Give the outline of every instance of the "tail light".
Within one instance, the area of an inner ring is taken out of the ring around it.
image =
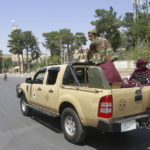
[[[113,103],[112,105],[113,98],[112,100],[112,95],[107,95],[109,96],[105,96],[100,99],[99,104],[98,113],[98,117],[107,118],[111,118],[112,117],[112,113],[113,105],[112,107]]]

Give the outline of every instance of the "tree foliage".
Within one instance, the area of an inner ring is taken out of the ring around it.
[[[60,33],[57,31],[53,31],[51,32],[43,33],[43,35],[45,39],[45,43],[43,43],[43,46],[47,48],[47,50],[48,48],[50,52],[52,57],[55,55],[60,55]]]
[[[19,69],[21,73],[21,64],[20,55],[24,54],[23,53],[24,46],[23,42],[22,31],[21,29],[15,29],[17,30],[13,30],[10,35],[8,35],[10,39],[9,41],[8,39],[8,43],[7,47],[9,48],[9,52],[15,54],[17,54],[19,62]]]
[[[10,39],[9,38],[7,47],[9,48],[9,52],[15,54],[17,54],[19,62],[19,67],[21,68],[21,60],[23,65],[23,72],[28,70],[29,56],[30,53],[31,55],[31,56],[36,54],[36,57],[32,57],[32,59],[37,58],[38,58],[40,54],[40,50],[38,46],[38,43],[35,37],[32,33],[31,31],[24,31],[24,32],[20,29],[15,29],[17,30],[13,30],[10,34],[11,35],[8,35]],[[26,58],[26,63],[24,63],[24,59],[23,54],[24,54],[24,50],[26,50],[27,57]],[[22,59],[20,59],[20,57],[21,55]],[[26,66],[24,65],[27,64]],[[19,70],[21,71],[21,69]]]
[[[94,25],[99,35],[108,39],[112,46],[115,51],[119,48],[125,48],[129,51],[128,56],[133,54],[131,53],[133,52],[137,54],[138,56],[134,57],[130,56],[133,58],[137,58],[140,56],[146,57],[147,55],[149,58],[150,44],[150,25],[149,20],[150,16],[146,11],[146,7],[143,6],[143,8],[140,8],[137,13],[138,18],[134,18],[134,14],[130,12],[127,12],[124,16],[122,20],[121,17],[117,17],[117,13],[116,13],[111,6],[109,10],[101,9],[99,9],[95,10],[95,14],[96,20],[91,22],[92,25]]]
[[[25,31],[22,33],[23,41],[24,48],[26,51],[26,65],[27,63],[26,67],[26,71],[29,72],[29,52],[31,55],[32,59],[34,59],[38,58],[40,54],[40,50],[38,46],[38,43],[35,37],[32,33],[31,31]]]
[[[10,35],[9,36],[10,40],[8,40],[8,44],[9,52],[13,53],[14,54],[22,54],[23,52],[24,47],[23,42],[22,33],[21,29],[17,29],[17,30],[12,31]]]
[[[86,45],[87,39],[85,36],[85,34],[81,32],[77,32],[76,34],[75,32],[75,44],[76,48],[81,48],[81,52],[82,50],[82,45]]]
[[[95,11],[96,15],[95,13],[95,18],[97,18],[97,20],[96,21],[92,21],[91,24],[94,25],[98,33],[101,37],[106,37],[104,38],[108,39],[111,44],[112,48],[114,49],[114,52],[121,44],[121,38],[119,29],[122,25],[121,17],[118,17],[117,19],[117,13],[115,12],[114,11],[112,7],[111,6],[109,10],[101,9],[96,9]]]
[[[147,46],[148,46],[150,42],[150,27],[148,26],[147,17],[145,13],[139,11],[138,14],[138,18],[134,19],[133,14],[134,13],[126,13],[124,19],[123,18],[124,23],[124,27],[128,30],[125,31],[125,35],[126,47],[127,49],[131,50],[138,47],[139,49],[143,49],[144,50],[147,44]]]
[[[4,70],[7,71],[9,71],[7,70],[13,66],[13,64],[12,59],[10,58],[6,58],[2,61],[4,61]]]
[[[61,56],[61,52],[67,51],[68,55],[68,58],[70,62],[71,60],[70,56],[72,52],[75,48],[83,47],[81,46],[84,45],[85,45],[87,40],[86,39],[85,35],[83,34],[85,33],[79,32],[74,35],[70,30],[71,29],[67,29],[65,28],[63,29],[58,30],[60,31],[55,31],[44,33],[43,34],[44,39],[45,37],[45,41],[46,42],[42,43],[44,47],[48,49],[51,52],[52,60],[55,55]]]
[[[68,60],[70,63],[71,59],[71,55],[72,51],[74,48],[73,49],[74,45],[74,42],[75,38],[73,33],[71,33],[70,29],[60,29],[60,34],[61,40],[63,47],[67,49],[68,56]]]

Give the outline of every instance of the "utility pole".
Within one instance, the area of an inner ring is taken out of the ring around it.
[[[2,56],[2,60],[3,68],[3,72],[5,72],[4,63],[4,58]]]
[[[1,72],[5,73],[4,72],[5,69],[3,68],[5,67],[4,64],[4,58],[1,50],[0,49],[1,54],[0,52],[1,64],[1,68],[2,66]]]
[[[66,61],[66,59],[65,50],[64,52],[64,65]]]
[[[46,49],[46,67],[47,65],[47,47]]]
[[[138,5],[137,0],[135,0],[135,6],[136,16],[136,20],[138,17]]]
[[[62,39],[60,37],[60,51],[61,61],[61,65],[62,63]]]
[[[143,1],[141,0],[131,0],[131,1],[133,5],[133,12],[135,16],[135,19],[138,19],[138,13],[139,9],[142,5]]]
[[[150,25],[149,20],[149,11],[148,9],[149,5],[148,7],[149,3],[148,0],[146,0],[146,12],[148,27]]]

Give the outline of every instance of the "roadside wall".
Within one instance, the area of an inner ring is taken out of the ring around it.
[[[121,76],[121,77],[125,77],[129,75],[131,75],[135,68],[135,64],[133,60],[128,60],[130,61],[126,60],[122,60],[124,61],[115,61],[114,64],[117,69],[119,72]],[[23,78],[32,77],[35,75],[35,72],[31,72],[31,73],[26,74],[28,73],[21,74],[19,73],[7,73],[8,77],[19,77]],[[3,74],[0,74],[0,77],[3,77]]]
[[[114,64],[117,69],[122,77],[127,77],[127,76],[132,74],[132,73],[136,67],[135,62],[132,60],[125,60],[121,61],[115,61]]]

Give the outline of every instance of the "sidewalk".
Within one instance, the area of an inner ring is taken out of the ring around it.
[[[35,73],[36,72],[32,72],[30,73],[26,73],[22,74],[18,73],[7,73],[8,78],[25,78],[34,77]],[[0,77],[3,77],[4,75],[5,74],[0,74]]]
[[[36,72],[32,72],[30,73],[26,73],[22,74],[18,73],[7,73],[9,79],[10,78],[29,78],[29,77],[33,78]],[[120,69],[117,68],[117,69],[121,76],[123,78],[128,77],[126,76],[131,75],[134,70],[134,69],[129,68],[131,69],[122,69],[118,68]],[[3,77],[4,74],[0,74],[0,77]]]

